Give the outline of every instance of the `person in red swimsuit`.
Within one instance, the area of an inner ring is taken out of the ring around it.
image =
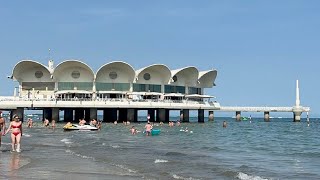
[[[20,147],[20,143],[22,135],[22,123],[17,115],[14,115],[13,117],[13,121],[10,122],[9,127],[6,132],[5,134],[6,134],[11,130],[12,149],[12,151],[16,151],[19,152],[21,151]]]

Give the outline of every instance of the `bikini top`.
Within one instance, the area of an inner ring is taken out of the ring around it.
[[[17,126],[11,125],[12,128],[21,128],[21,124]]]

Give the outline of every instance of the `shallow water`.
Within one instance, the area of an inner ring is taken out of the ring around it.
[[[116,125],[103,123],[101,131],[76,131],[66,132],[62,130],[64,123],[59,123],[55,129],[41,127],[39,123],[33,128],[24,128],[24,133],[21,153],[10,153],[9,135],[3,137],[3,149],[0,153],[0,176],[6,179],[29,179],[33,178],[40,179],[98,179],[320,179],[319,165],[320,159],[320,141],[317,137],[320,129],[320,121],[311,119],[310,127],[305,121],[298,123],[293,123],[291,119],[273,119],[269,122],[265,122],[261,119],[253,119],[251,123],[247,121],[238,122],[230,118],[216,118],[214,122],[196,123],[184,123],[180,126],[170,127],[166,125],[153,127],[161,130],[160,135],[147,137],[142,132],[132,136],[129,130],[133,124],[138,130],[143,131],[144,123],[135,123],[128,126],[121,124]],[[228,121],[227,129],[222,127],[223,119]]]

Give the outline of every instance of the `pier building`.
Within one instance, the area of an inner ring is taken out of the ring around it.
[[[79,60],[66,60],[55,66],[54,61],[50,60],[47,66],[33,60],[22,60],[15,65],[9,78],[18,82],[19,86],[14,89],[13,96],[0,98],[0,109],[12,111],[11,115],[17,114],[23,117],[24,109],[43,110],[44,118],[59,120],[59,113],[63,113],[65,121],[77,121],[82,118],[89,119],[97,119],[97,110],[103,111],[103,121],[109,122],[118,121],[127,121],[137,122],[137,115],[139,110],[146,110],[150,116],[150,121],[169,121],[169,114],[171,110],[177,110],[181,112],[180,117],[182,121],[189,122],[189,111],[194,110],[198,111],[198,122],[204,122],[204,111],[207,110],[209,118],[213,119],[213,111],[220,109],[220,105],[217,101],[212,101],[213,96],[205,94],[205,89],[214,87],[217,74],[217,70],[200,71],[195,67],[192,66],[174,70],[169,69],[166,65],[160,64],[155,64],[136,70],[128,63],[121,61],[115,61],[104,64],[95,73],[89,65]]]

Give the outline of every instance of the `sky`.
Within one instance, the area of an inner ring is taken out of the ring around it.
[[[186,0],[142,1],[105,1],[101,0],[89,1],[84,0],[70,1],[57,0],[53,1],[38,1],[34,0],[22,1],[1,1],[0,10],[0,59],[2,64],[0,68],[0,96],[13,95],[13,90],[17,83],[7,78],[11,73],[15,64],[24,59],[31,59],[47,65],[49,59],[54,59],[55,66],[66,59],[78,59],[86,63],[96,71],[106,63],[117,60],[125,61],[137,69],[153,64],[165,64],[171,69],[176,69],[188,66],[195,66],[200,71],[214,69],[218,71],[215,88],[205,89],[205,94],[216,96],[216,100],[223,106],[293,106],[295,102],[295,82],[299,79],[301,105],[311,107],[310,117],[320,117],[319,85],[320,49],[320,13],[319,9],[320,1],[312,0],[307,1],[299,0],[240,1],[236,0],[218,1],[213,0],[191,1]],[[270,116],[282,116],[281,113],[274,114]],[[292,114],[285,113],[284,116],[292,117]],[[50,55],[48,49],[51,49]]]

